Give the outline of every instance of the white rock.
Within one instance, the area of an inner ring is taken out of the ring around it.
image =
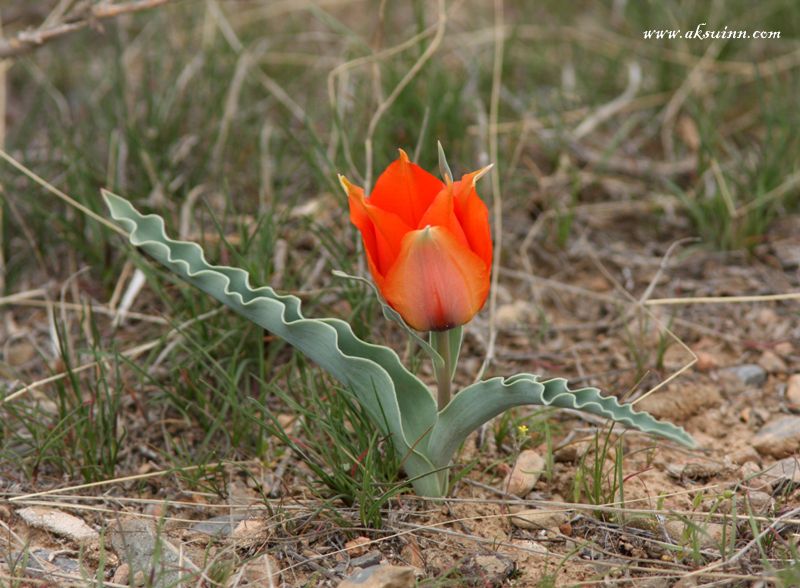
[[[17,513],[29,526],[46,530],[54,534],[68,538],[79,543],[90,543],[98,540],[99,534],[81,519],[73,515],[54,509],[38,506],[19,509]]]
[[[787,382],[786,395],[786,400],[791,409],[800,411],[800,373],[791,375]]]
[[[767,455],[777,458],[782,458],[796,454],[800,449],[800,416],[783,416],[769,422],[761,428],[752,440],[752,444],[761,455]]]
[[[504,482],[502,487],[504,491],[515,496],[524,497],[533,489],[539,478],[544,471],[546,466],[545,460],[535,450],[525,450],[520,453],[512,470]]]

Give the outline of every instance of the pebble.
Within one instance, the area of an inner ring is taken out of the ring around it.
[[[372,550],[361,556],[351,559],[350,562],[351,566],[356,567],[366,568],[378,565],[383,557],[381,552],[377,550]]]
[[[238,513],[216,516],[194,524],[190,529],[191,532],[217,537],[230,536],[237,528],[240,523],[248,518],[248,514]]]
[[[752,440],[752,444],[760,454],[780,458],[795,454],[800,450],[800,416],[784,416],[769,422],[761,428]]]
[[[367,551],[367,547],[372,541],[367,537],[363,536],[359,536],[345,543],[344,548],[351,557],[357,557],[362,555]]]
[[[791,269],[800,266],[800,244],[796,240],[788,239],[783,239],[772,243],[772,247],[775,254],[784,269]]]
[[[516,569],[516,565],[514,561],[508,557],[497,555],[473,555],[464,562],[460,568],[462,579],[467,586],[474,586],[498,588],[505,585],[508,578],[512,576]]]
[[[773,489],[770,479],[762,470],[762,468],[754,461],[749,461],[741,465],[737,475],[739,479],[743,481],[747,488],[764,492],[771,493]]]
[[[568,522],[568,515],[564,510],[544,509],[532,509],[521,506],[515,507],[513,506],[509,508],[511,513],[510,522],[516,527],[529,530],[555,529]]]
[[[774,499],[770,494],[760,491],[750,491],[747,495],[746,499],[752,510],[755,514],[763,515],[771,511],[774,505]]]
[[[99,539],[99,534],[81,519],[73,515],[54,509],[37,506],[20,509],[17,513],[27,525],[45,530],[57,535],[68,538],[79,543],[93,543]]]
[[[724,372],[733,376],[744,384],[751,386],[760,386],[765,383],[767,376],[766,370],[758,364],[742,364],[742,365],[725,368]]]
[[[774,488],[789,486],[789,491],[800,484],[800,460],[796,457],[789,457],[779,461],[763,470],[761,474],[766,483],[768,483]]]
[[[697,357],[696,367],[699,371],[706,372],[711,370],[717,368],[719,364],[716,356],[710,352],[704,351],[697,351],[695,354]]]
[[[112,578],[112,583],[126,585],[129,583],[130,571],[130,567],[128,563],[123,563],[117,567]]]
[[[771,350],[765,350],[762,354],[758,361],[758,364],[769,373],[785,373],[787,370],[787,365],[781,357]]]
[[[666,470],[668,474],[678,479],[701,480],[707,480],[725,472],[726,468],[723,463],[701,460],[683,463],[670,463],[666,465]]]
[[[581,441],[574,441],[558,449],[554,453],[554,461],[558,463],[577,463],[583,455],[585,455],[589,449],[589,443]]]
[[[257,542],[265,538],[268,533],[268,525],[266,519],[247,519],[241,521],[236,527],[231,534],[231,538],[242,543],[250,543]]]
[[[786,389],[786,402],[791,410],[800,411],[800,372],[789,377]]]
[[[9,345],[5,351],[5,360],[10,366],[17,367],[24,365],[34,357],[36,350],[30,342],[23,340]]]
[[[761,459],[759,453],[751,446],[749,445],[734,452],[730,456],[731,460],[734,464],[741,465],[750,461],[757,462]]]
[[[179,549],[167,540],[162,530],[158,530],[153,521],[134,518],[126,518],[113,523],[109,529],[111,546],[123,562],[128,563],[131,569],[137,570],[133,578],[133,585],[139,585],[139,573],[142,579],[150,577],[155,578],[151,588],[164,588],[180,584],[184,580],[200,572],[199,568],[189,559],[184,551]]]
[[[510,494],[520,497],[524,497],[531,492],[545,469],[546,465],[544,458],[537,452],[533,450],[525,450],[520,453],[512,470],[504,482],[503,487],[504,491]]]
[[[338,588],[413,588],[416,584],[414,568],[407,566],[379,565],[357,571],[340,583]]]

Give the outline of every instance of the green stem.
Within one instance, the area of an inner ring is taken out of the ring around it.
[[[433,347],[443,359],[443,363],[434,369],[437,380],[438,396],[438,407],[439,411],[443,410],[445,406],[449,403],[451,396],[451,380],[452,354],[450,346],[449,331],[435,331],[431,333],[431,343]]]

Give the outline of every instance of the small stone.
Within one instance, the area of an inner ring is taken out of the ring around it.
[[[772,248],[776,256],[784,269],[791,269],[800,266],[800,242],[793,239],[785,239],[772,242]]]
[[[511,524],[519,528],[530,530],[556,529],[568,521],[568,516],[566,512],[562,510],[550,509],[532,509],[521,506],[516,507],[512,506],[510,510],[512,514],[510,518]]]
[[[371,540],[367,537],[359,536],[345,543],[344,548],[351,557],[357,557],[362,555],[367,551],[367,546],[371,544]]]
[[[773,350],[780,356],[784,358],[793,354],[794,354],[794,345],[789,341],[782,341],[775,344]]]
[[[8,364],[13,367],[18,367],[24,365],[35,356],[36,351],[33,345],[28,340],[21,340],[9,345],[6,350],[5,359]]]
[[[750,491],[746,497],[747,502],[752,510],[754,514],[766,514],[774,507],[774,500],[770,494],[760,491]]]
[[[742,364],[742,365],[730,367],[725,369],[724,372],[733,376],[745,385],[754,386],[760,386],[765,383],[767,376],[766,370],[758,364]]]
[[[758,361],[758,365],[765,369],[769,373],[785,373],[787,370],[787,366],[783,359],[774,352],[770,350],[766,350],[762,354]]]
[[[791,375],[788,380],[786,390],[786,401],[790,409],[797,411],[800,411],[800,373]]]
[[[18,510],[17,514],[30,526],[46,530],[54,534],[68,538],[79,543],[93,543],[99,539],[99,534],[81,519],[73,515],[54,509],[43,507],[35,506]]]
[[[697,357],[696,367],[699,371],[706,372],[718,367],[719,363],[716,356],[706,351],[697,351],[695,354]]]
[[[36,548],[31,553],[36,561],[43,563],[47,566],[51,566],[62,572],[69,574],[74,574],[80,572],[81,563],[76,559],[71,558],[67,556],[61,551],[53,551],[43,548]]]
[[[589,444],[582,441],[573,441],[555,451],[553,457],[555,462],[560,463],[576,463],[589,449]]]
[[[508,493],[516,496],[523,497],[530,493],[545,469],[546,465],[544,458],[539,455],[539,453],[533,450],[525,450],[520,453],[510,474],[506,479],[503,485],[503,489]]]
[[[743,448],[730,454],[731,460],[734,464],[741,465],[749,461],[756,462],[760,461],[760,455],[752,446],[748,445]]]
[[[112,580],[112,583],[118,584],[127,585],[130,575],[130,567],[128,563],[123,563],[118,566],[114,573]]]
[[[233,513],[231,514],[216,516],[194,524],[190,529],[191,532],[198,533],[215,537],[224,537],[232,535],[237,528],[239,524],[247,519],[248,515],[241,513]]]
[[[766,483],[770,484],[774,488],[784,487],[788,486],[790,490],[797,486],[800,486],[800,460],[796,457],[788,457],[777,462],[771,466],[764,469],[761,474]]]
[[[238,524],[231,534],[231,538],[240,542],[247,542],[252,543],[265,537],[268,529],[267,521],[263,519],[245,519]]]
[[[184,551],[169,542],[161,529],[156,527],[153,521],[134,518],[124,518],[110,524],[109,531],[111,547],[123,561],[129,564],[131,569],[138,570],[133,576],[133,585],[140,585],[137,578],[141,572],[142,583],[149,577],[157,577],[158,581],[153,584],[154,588],[164,588],[168,586],[174,586],[200,572],[200,568],[189,559]],[[147,575],[143,574],[146,569]]]
[[[784,416],[771,421],[761,428],[752,440],[752,444],[760,454],[780,458],[792,455],[800,451],[800,416]]]
[[[361,556],[351,559],[350,564],[354,567],[366,568],[378,565],[383,557],[380,551],[376,550],[372,550]]]
[[[669,463],[666,467],[667,473],[674,477],[679,479],[700,480],[707,480],[716,476],[722,473],[726,470],[724,464],[704,460],[702,461],[698,460],[684,463]]]
[[[413,568],[408,566],[380,565],[357,571],[339,584],[338,588],[413,588],[416,582]]]
[[[506,581],[514,572],[516,568],[515,562],[507,557],[496,555],[474,555],[467,559],[460,567],[462,578],[466,586],[477,586],[489,588],[500,587],[504,585]]]
[[[760,491],[768,493],[772,493],[772,487],[771,480],[762,469],[755,461],[749,461],[742,464],[737,475],[738,479],[742,480],[748,489]]]

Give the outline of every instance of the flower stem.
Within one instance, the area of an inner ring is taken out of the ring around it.
[[[448,331],[433,331],[431,334],[431,344],[443,359],[443,364],[435,366],[435,374],[437,379],[438,397],[438,408],[440,412],[449,403],[451,395],[451,382],[452,352],[450,346],[450,339]]]

